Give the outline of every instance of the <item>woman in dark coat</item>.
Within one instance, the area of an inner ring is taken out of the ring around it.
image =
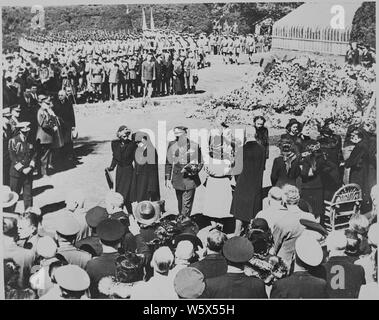
[[[266,121],[266,119],[262,116],[256,116],[253,121],[256,131],[256,138],[257,142],[261,144],[265,149],[265,158],[268,159],[269,157],[269,136],[268,129],[264,126]]]
[[[145,200],[152,201],[156,201],[160,199],[158,168],[158,157],[157,152],[151,142],[149,135],[143,132],[136,133],[134,141],[138,144],[135,155],[135,167],[132,188],[132,195],[131,197],[133,203],[135,201],[140,202]]]
[[[342,140],[340,136],[334,133],[332,126],[333,124],[333,119],[329,119],[325,121],[323,126],[319,128],[320,136],[317,137],[317,140],[320,144],[321,151],[323,154],[326,160],[330,162],[330,171],[323,171],[321,174],[321,178],[324,188],[324,200],[330,201],[337,190],[342,186],[343,174],[343,167],[340,165],[343,163],[342,144]]]
[[[306,146],[306,152],[302,154],[302,158],[300,162],[301,174],[300,172],[301,182],[301,198],[309,203],[316,218],[320,217],[322,223],[324,211],[323,186],[321,177],[322,173],[329,170],[328,163],[320,150],[320,144],[314,140],[310,140]]]
[[[133,141],[129,139],[131,132],[124,124],[118,129],[117,134],[118,140],[113,140],[111,144],[113,156],[111,165],[107,170],[112,171],[117,166],[116,172],[115,191],[121,194],[124,198],[124,203],[129,214],[133,213],[132,209],[131,200],[131,190],[134,171],[133,165],[135,157],[135,151],[138,145]]]
[[[280,152],[281,152],[280,156],[274,159],[271,174],[271,180],[272,186],[276,186],[281,187],[286,184],[297,186],[296,181],[300,174],[299,159],[295,152],[296,152],[294,144],[290,140],[286,139],[282,139],[279,143]]]
[[[368,146],[365,140],[363,140],[363,134],[361,130],[356,130],[351,133],[351,142],[353,142],[355,146],[349,157],[345,163],[345,167],[350,169],[349,183],[353,183],[357,184],[361,187],[362,191],[362,199],[363,197],[362,210],[363,212],[367,211],[367,207],[369,207],[370,193],[368,181],[369,161],[369,155]]]
[[[234,175],[239,175],[237,179],[232,201],[230,213],[234,216],[236,220],[235,235],[240,236],[242,229],[242,224],[248,224],[262,208],[262,199],[261,195],[262,191],[263,176],[265,161],[265,150],[255,139],[256,130],[252,130],[246,134],[246,143],[237,151],[236,156],[235,166],[231,173]]]

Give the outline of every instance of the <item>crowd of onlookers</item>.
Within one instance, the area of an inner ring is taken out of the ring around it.
[[[218,140],[219,135],[211,136],[209,143],[209,157],[226,160],[228,169],[221,163],[211,161],[182,175],[177,164],[166,163],[166,184],[170,180],[178,198],[178,212],[166,212],[164,199],[160,198],[159,184],[152,188],[151,180],[158,179],[155,163],[127,168],[125,156],[135,160],[135,146],[145,146],[146,134],[130,136],[131,132],[125,125],[118,129],[118,140],[112,142],[112,164],[109,170],[116,168],[116,190],[108,193],[98,206],[87,208],[85,194],[77,189],[67,195],[65,208],[49,214],[32,205],[27,205],[24,213],[15,213],[14,208],[20,194],[3,185],[3,203],[4,261],[7,298],[70,299],[107,299],[250,298],[377,298],[379,294],[377,279],[377,253],[378,237],[377,212],[377,186],[368,184],[368,175],[372,155],[368,147],[370,142],[362,126],[357,125],[349,129],[344,148],[341,139],[333,131],[332,122],[325,123],[317,140],[310,139],[302,125],[292,118],[279,142],[280,154],[274,161],[271,173],[272,186],[265,198],[260,177],[263,173],[268,153],[268,133],[262,117],[256,117],[253,131],[246,131],[241,147],[244,153],[243,159],[236,149],[235,158],[244,165],[234,173],[229,162],[234,153]],[[359,183],[363,198],[343,229],[326,228],[324,200],[330,200],[335,193],[345,183]],[[185,197],[190,188],[187,183],[203,168],[207,174],[203,213],[191,212],[192,202],[197,201],[194,190],[190,199]],[[187,144],[186,127],[175,127],[174,132],[177,145]],[[231,138],[224,120],[220,119],[222,138]],[[127,155],[118,154],[117,143],[125,146]],[[29,133],[29,124],[22,124],[19,129]],[[186,190],[178,186],[178,180],[187,185]],[[146,168],[147,176],[139,175]],[[343,172],[349,169],[347,180]],[[131,196],[135,191],[143,196]],[[125,184],[130,187],[125,194]]]
[[[273,186],[268,196],[266,208],[258,214],[240,236],[224,234],[220,225],[207,223],[202,215],[184,217],[165,213],[162,206],[148,201],[142,202],[135,207],[134,217],[123,212],[123,197],[113,191],[106,196],[104,207],[97,206],[88,210],[85,206],[85,198],[81,192],[76,191],[69,194],[66,200],[66,208],[58,212],[41,215],[39,208],[31,207],[22,215],[6,214],[3,218],[4,246],[5,293],[7,299],[86,299],[90,298],[115,299],[241,298],[352,298],[377,299],[379,295],[377,279],[377,250],[379,229],[376,221],[377,187],[372,190],[373,209],[369,215],[358,214],[351,217],[348,228],[329,232],[312,219],[312,214],[301,210],[297,205],[300,197],[297,187],[286,185],[281,188]],[[8,194],[4,191],[3,207],[14,201],[15,194]]]

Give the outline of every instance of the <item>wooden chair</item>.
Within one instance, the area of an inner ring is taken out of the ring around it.
[[[362,200],[362,192],[360,186],[356,184],[346,184],[336,191],[331,201],[324,201],[325,205],[325,214],[323,223],[322,223],[325,228],[329,231],[348,228],[350,219],[353,214],[360,214],[360,208]]]

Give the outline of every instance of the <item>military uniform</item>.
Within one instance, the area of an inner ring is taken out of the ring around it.
[[[191,213],[192,207],[196,188],[201,184],[198,172],[192,175],[187,173],[182,173],[182,170],[191,162],[197,162],[198,166],[197,170],[200,171],[203,166],[201,152],[199,146],[187,139],[187,144],[183,147],[178,145],[178,141],[173,141],[169,143],[168,147],[165,171],[165,179],[172,181],[173,188],[175,189],[178,202],[178,212],[188,217]]]
[[[36,155],[33,145],[27,141],[26,136],[24,139],[20,133],[9,140],[8,150],[11,161],[10,172],[10,189],[20,195],[21,189],[23,189],[23,195],[25,210],[32,205],[32,191],[33,169],[35,165],[35,161]],[[26,175],[22,170],[29,167],[33,168]]]

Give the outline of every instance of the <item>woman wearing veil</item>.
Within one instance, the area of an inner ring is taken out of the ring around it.
[[[150,136],[144,132],[138,132],[134,135],[134,139],[138,146],[135,152],[135,166],[131,191],[131,196],[132,202],[136,201],[139,202],[147,200],[148,201],[156,201],[160,199],[159,179],[158,172],[158,157],[157,152],[151,141]]]

